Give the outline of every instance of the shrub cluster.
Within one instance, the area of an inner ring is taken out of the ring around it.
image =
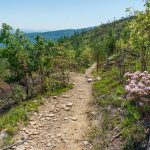
[[[126,92],[127,90],[128,95],[133,96],[131,97],[136,97],[137,99],[137,97],[141,99],[145,98],[149,98],[150,96],[150,74],[146,71],[142,72],[138,71],[137,72],[131,73],[127,72],[124,76],[128,79],[127,81],[127,85],[125,87]]]

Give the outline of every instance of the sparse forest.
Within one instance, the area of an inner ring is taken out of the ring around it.
[[[22,122],[27,123],[29,119],[29,113],[37,111],[39,106],[44,103],[42,97],[43,95],[50,96],[57,96],[61,93],[67,91],[75,86],[70,82],[71,78],[72,72],[84,73],[86,69],[96,62],[96,68],[91,72],[94,79],[100,77],[96,81],[92,80],[92,92],[94,99],[93,103],[96,113],[90,117],[92,121],[96,121],[96,125],[91,123],[91,127],[88,136],[88,140],[94,150],[118,149],[119,150],[148,150],[150,147],[150,65],[150,0],[145,1],[145,11],[133,11],[128,8],[129,17],[118,20],[81,32],[76,32],[70,37],[63,37],[56,41],[48,40],[40,36],[35,37],[35,42],[30,41],[25,34],[18,29],[14,32],[11,26],[4,23],[0,32],[0,42],[2,45],[0,49],[0,131],[6,130],[8,132],[9,136],[5,138],[3,146],[12,144],[11,140],[18,128],[18,122]]]

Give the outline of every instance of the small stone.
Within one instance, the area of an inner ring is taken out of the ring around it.
[[[54,117],[56,115],[52,114],[49,114],[49,117]]]
[[[54,117],[56,115],[52,114],[46,114],[45,117]]]
[[[65,143],[68,143],[68,141],[63,138],[60,139]]]
[[[46,116],[46,120],[51,120],[51,118],[47,117]]]
[[[20,146],[16,147],[16,150],[25,150],[25,147],[22,145],[18,145]]]
[[[79,92],[83,92],[83,90],[82,89],[78,89]]]
[[[60,108],[56,108],[56,112],[57,112],[61,110]]]
[[[53,145],[49,142],[47,145],[47,147],[51,147]]]
[[[29,125],[36,125],[38,123],[33,121],[29,123],[31,124]]]
[[[84,145],[88,145],[90,143],[87,141],[83,141],[83,143]]]
[[[26,129],[27,128],[22,128],[22,131],[25,131]]]
[[[63,108],[67,106],[64,104],[61,105]]]
[[[67,95],[64,95],[61,97],[65,98],[69,98],[71,96]]]
[[[73,120],[71,121],[77,121],[77,118],[75,117],[70,118]]]
[[[79,99],[83,99],[82,95],[81,97],[80,95]]]
[[[53,96],[53,99],[57,99],[57,96]]]
[[[97,113],[94,111],[90,113],[91,115],[96,116]]]
[[[56,147],[55,143],[54,145],[53,143],[52,148]]]
[[[68,107],[72,107],[73,105],[73,103],[71,102],[67,104]]]
[[[39,120],[43,121],[47,118],[42,118]]]
[[[67,107],[62,108],[66,111],[70,111],[70,108],[66,106]]]
[[[52,136],[50,137],[54,139],[56,137],[54,135],[50,135]]]
[[[65,116],[64,120],[68,120],[70,118],[66,117]]]
[[[14,149],[16,149],[16,146],[11,147]]]
[[[35,131],[31,134],[36,135],[37,135],[41,132]]]
[[[55,110],[55,106],[53,106],[55,105],[51,106],[49,112],[51,112]]]
[[[33,115],[37,116],[39,114],[36,112],[34,112]]]
[[[30,134],[31,132],[30,131],[26,129],[26,130],[23,131],[27,134]]]
[[[40,127],[40,128],[44,126],[41,124],[37,126]]]
[[[91,78],[90,78],[87,80],[89,83],[95,81]]]
[[[62,135],[63,134],[59,133],[55,136],[58,138],[62,136]]]

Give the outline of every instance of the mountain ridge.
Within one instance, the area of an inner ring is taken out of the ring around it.
[[[74,33],[78,32],[79,33],[89,31],[89,30],[95,28],[93,27],[87,27],[89,28],[74,29],[68,29],[52,31],[40,32],[36,32],[26,33],[26,36],[33,42],[35,41],[35,37],[39,35],[40,36],[42,36],[46,38],[46,40],[57,40],[61,38],[66,36],[67,37],[71,37]]]

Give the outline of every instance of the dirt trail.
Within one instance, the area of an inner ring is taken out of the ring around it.
[[[28,126],[24,128],[18,133],[16,137],[16,141],[20,140],[22,136],[24,138],[28,137],[24,144],[13,148],[16,150],[89,150],[89,143],[86,139],[86,134],[90,128],[90,122],[88,118],[87,112],[91,112],[89,104],[92,98],[91,89],[92,88],[91,84],[87,82],[87,79],[90,75],[95,65],[88,69],[84,75],[80,74],[73,74],[73,82],[75,83],[75,87],[62,95],[63,96],[51,98],[46,98],[44,105],[40,108],[38,113],[34,113],[30,120],[30,122]]]

